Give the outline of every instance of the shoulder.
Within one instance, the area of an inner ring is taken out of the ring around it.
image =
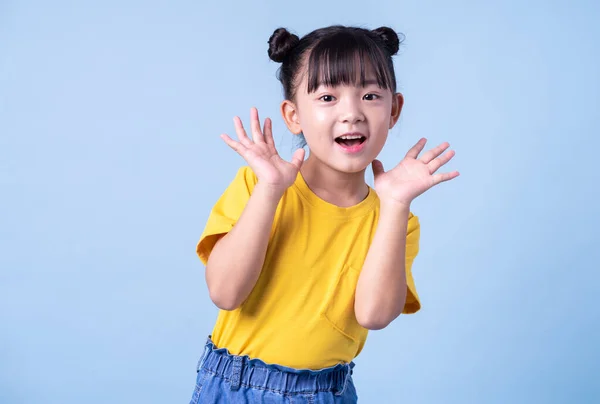
[[[241,180],[249,184],[255,185],[257,183],[258,179],[257,177],[251,168],[251,167],[247,166],[243,166],[238,169],[238,170],[236,174],[236,179]]]
[[[409,211],[408,220],[408,226],[410,231],[411,228],[418,228],[420,225],[419,220],[419,216],[415,215],[413,211]],[[375,204],[375,208],[379,214],[380,204],[380,200],[377,194],[375,193],[374,193],[377,203]]]
[[[420,226],[419,217],[410,212],[409,215],[407,229],[407,243],[418,244],[420,236]]]
[[[258,181],[257,177],[253,171],[249,166],[241,166],[237,171],[234,178],[229,187],[230,189],[232,188],[242,190],[246,193],[250,194],[253,190]]]
[[[411,228],[416,228],[420,227],[419,217],[417,216],[411,211],[410,213],[409,211],[408,222],[408,227],[410,231]]]

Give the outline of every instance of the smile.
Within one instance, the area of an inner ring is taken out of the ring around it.
[[[362,150],[366,142],[367,137],[359,133],[353,134],[346,134],[335,138],[335,142],[339,145],[344,152],[349,153],[356,153]]]

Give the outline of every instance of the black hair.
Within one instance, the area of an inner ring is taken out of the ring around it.
[[[396,92],[396,81],[392,58],[398,51],[401,41],[397,33],[389,27],[381,27],[374,30],[368,30],[363,28],[336,25],[318,29],[301,38],[284,28],[277,28],[269,39],[268,56],[274,61],[282,64],[278,72],[278,78],[283,86],[285,98],[291,100],[295,98],[300,73],[308,71],[308,93],[314,92],[321,85],[336,86],[342,84],[364,86],[366,78],[366,68],[371,66],[379,87]],[[303,70],[308,54],[308,70]]]

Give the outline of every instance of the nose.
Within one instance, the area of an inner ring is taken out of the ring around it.
[[[340,122],[345,123],[353,124],[364,120],[364,115],[360,107],[359,103],[352,99],[349,99],[342,103],[341,104]]]

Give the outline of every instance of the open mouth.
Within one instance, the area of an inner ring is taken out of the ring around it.
[[[367,137],[363,136],[351,135],[353,136],[342,136],[335,138],[335,142],[343,146],[347,147],[351,147],[358,146],[365,142]]]

